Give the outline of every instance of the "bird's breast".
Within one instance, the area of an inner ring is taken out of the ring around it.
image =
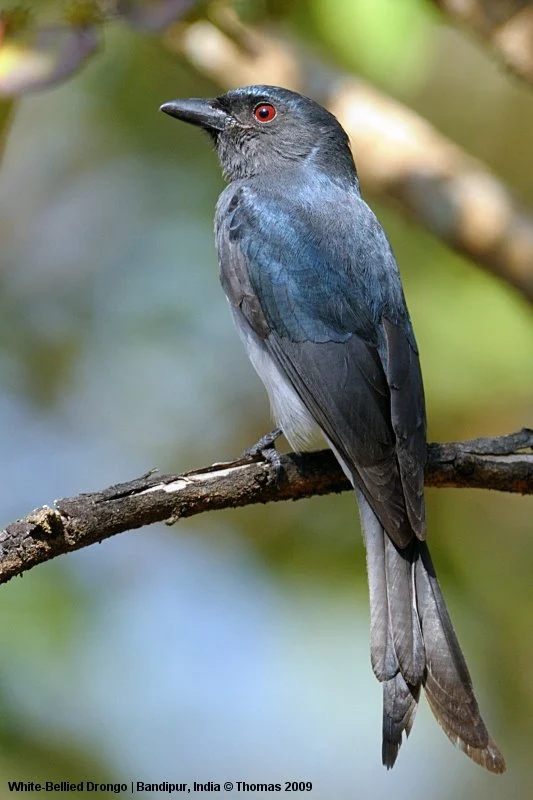
[[[252,329],[238,308],[230,305],[233,319],[252,365],[261,379],[266,389],[269,399],[273,418],[278,426],[282,429],[285,437],[293,449],[305,449],[319,434],[318,427],[301,400],[288,378],[283,374],[269,353],[264,342]]]

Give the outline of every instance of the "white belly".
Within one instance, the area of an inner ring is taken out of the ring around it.
[[[240,312],[230,306],[234,320],[251,362],[262,381],[266,389],[269,399],[273,417],[276,423],[283,431],[285,437],[293,449],[301,449],[310,442],[319,431],[315,422],[288,380],[281,372],[267,351],[261,340],[241,317]]]

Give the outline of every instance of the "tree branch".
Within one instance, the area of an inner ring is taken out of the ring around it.
[[[188,25],[179,24],[170,29],[165,40],[170,49],[185,56],[194,67],[224,88],[245,84],[269,83],[282,85],[315,97],[336,114],[351,137],[362,184],[373,192],[393,200],[422,226],[456,250],[518,289],[529,302],[533,303],[533,217],[513,197],[508,188],[483,166],[412,111],[360,79],[341,75],[299,55],[291,44],[243,26],[225,11],[215,25],[204,20]]]
[[[466,3],[461,0],[432,0],[432,2],[448,15],[453,22],[471,30],[479,37],[487,42],[497,57],[504,65],[518,76],[533,85],[533,4],[527,0],[470,0]]]
[[[58,555],[85,547],[122,532],[165,520],[170,523],[207,511],[282,500],[293,500],[351,489],[330,450],[309,453],[292,453],[282,456],[282,475],[278,478],[274,469],[268,462],[241,460],[217,464],[180,475],[163,475],[149,473],[135,480],[110,487],[104,490],[55,501],[53,508],[45,506],[10,524],[0,534],[0,584]],[[488,438],[455,443],[429,444],[425,480],[428,486],[492,489],[533,495],[533,430],[524,429],[517,433],[492,439]]]

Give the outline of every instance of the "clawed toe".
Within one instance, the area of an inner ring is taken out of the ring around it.
[[[255,460],[259,456],[273,467],[279,480],[282,470],[282,465],[281,456],[278,452],[275,445],[276,440],[282,435],[282,428],[277,428],[262,437],[253,445],[245,450],[240,457],[240,460]]]

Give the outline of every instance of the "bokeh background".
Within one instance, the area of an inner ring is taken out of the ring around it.
[[[451,746],[422,701],[414,731],[390,774],[380,764],[381,691],[369,664],[367,587],[355,502],[347,495],[222,512],[127,534],[35,569],[0,590],[0,797],[8,796],[7,780],[197,781],[313,781],[315,798],[530,798],[533,733],[533,499],[479,491],[429,490],[429,542],[489,727],[508,760],[506,776],[487,775]],[[218,279],[212,232],[213,205],[223,185],[209,139],[157,113],[159,104],[175,97],[219,94],[220,89],[161,43],[161,37],[119,22],[105,26],[105,49],[71,80],[20,100],[8,134],[0,176],[0,522],[6,523],[53,499],[136,477],[152,467],[178,472],[235,456],[270,427],[266,397],[234,333]],[[477,43],[448,26],[426,0],[302,0],[292,3],[239,1],[237,11],[254,24],[271,24],[332,65],[360,74],[416,110],[500,175],[526,203],[533,207],[533,94],[501,71]],[[458,439],[509,432],[533,423],[533,309],[512,289],[451,252],[370,195],[397,254],[420,348],[427,393],[430,439]],[[41,3],[36,10],[58,11],[60,3]]]

